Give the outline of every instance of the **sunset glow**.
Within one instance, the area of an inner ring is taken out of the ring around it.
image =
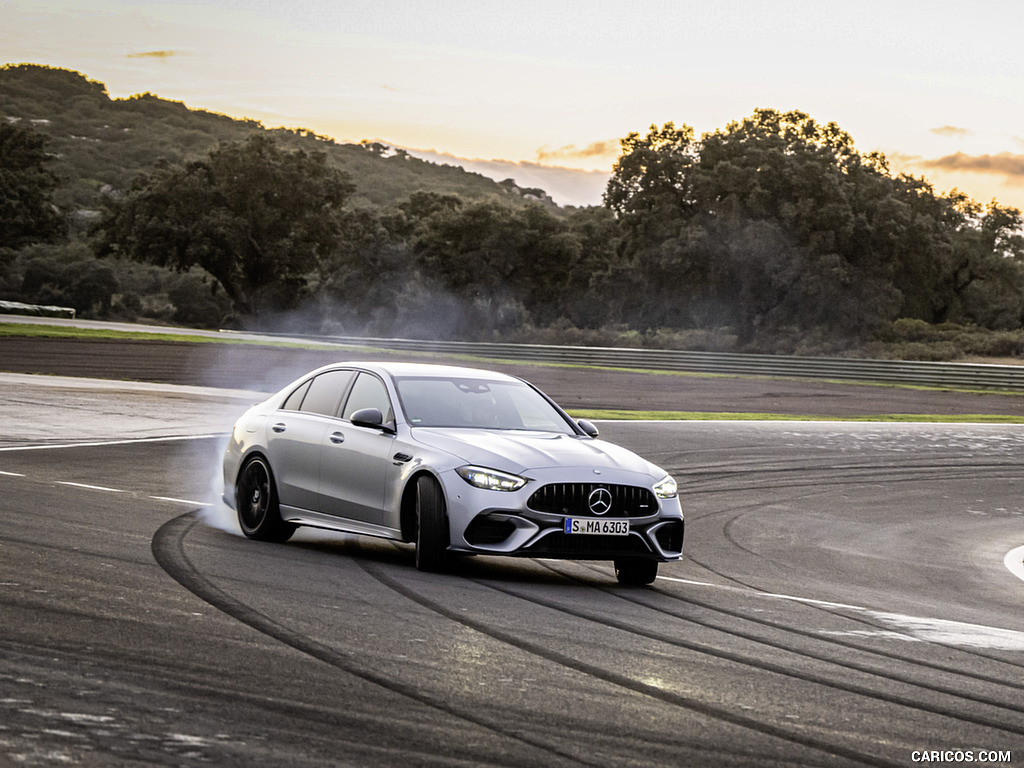
[[[822,123],[834,121],[852,135],[861,152],[882,151],[894,170],[926,176],[940,192],[956,187],[978,200],[1024,207],[1024,60],[1018,40],[1024,9],[1019,3],[982,1],[969,7],[940,2],[862,2],[851,4],[741,0],[707,3],[639,1],[627,7],[609,2],[416,2],[385,0],[373,4],[308,0],[287,4],[225,0],[186,3],[169,0],[0,0],[0,46],[4,63],[35,63],[75,70],[104,83],[114,98],[148,91],[193,107],[259,120],[268,126],[305,127],[343,142],[367,139],[451,157],[521,164],[523,176],[548,166],[607,174],[625,134],[669,121],[693,126],[698,135],[749,115],[757,108],[800,109]],[[554,193],[559,203],[600,203],[600,183],[593,173],[575,178],[574,192]]]

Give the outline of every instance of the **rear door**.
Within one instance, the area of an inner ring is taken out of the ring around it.
[[[336,370],[323,373],[296,389],[278,412],[271,417],[268,434],[269,461],[276,480],[280,503],[285,506],[315,511],[318,507],[321,456],[326,434],[339,423],[337,416],[341,402],[355,374],[350,370]]]

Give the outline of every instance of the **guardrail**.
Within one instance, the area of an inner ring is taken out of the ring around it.
[[[828,358],[617,348],[371,338],[339,336],[315,337],[323,341],[355,346],[369,346],[383,349],[471,356],[515,361],[717,374],[819,379],[964,389],[993,390],[1024,393],[1024,366],[987,364],[950,363]]]
[[[5,314],[40,317],[50,317],[70,319],[74,319],[77,311],[73,308],[45,305],[34,305],[11,301],[0,301],[0,314]]]

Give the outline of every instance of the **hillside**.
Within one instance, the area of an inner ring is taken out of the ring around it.
[[[52,213],[49,175],[40,204],[13,206],[7,238],[0,241],[0,300],[73,307],[81,316],[165,322],[206,327],[286,327],[331,334],[503,340],[837,355],[857,349],[871,356],[952,359],[961,355],[1019,357],[1024,349],[1024,230],[1019,210],[936,193],[927,180],[891,174],[884,156],[857,152],[852,136],[803,112],[766,109],[699,138],[689,126],[652,126],[647,136],[629,134],[600,206],[566,209],[529,203],[546,195],[373,143],[341,144],[306,130],[272,129],[146,94],[112,100],[103,84],[68,70],[22,65],[0,67],[0,120],[31,127],[49,138],[49,144],[1,122],[4,132],[34,146],[34,168],[47,164],[62,180],[54,202],[76,222],[65,241],[55,226],[25,226]],[[298,170],[282,176],[243,176],[234,164],[200,178],[214,163],[270,136]],[[182,168],[168,168],[122,197],[136,175],[157,169],[162,159]]]
[[[527,191],[508,183],[499,184],[490,179],[455,166],[432,163],[377,145],[341,144],[307,130],[267,129],[256,121],[242,120],[198,109],[148,93],[124,99],[111,99],[104,85],[74,71],[26,64],[0,67],[0,119],[27,125],[50,137],[49,150],[56,156],[52,169],[63,182],[54,199],[59,206],[87,218],[97,207],[97,198],[105,188],[124,189],[137,174],[150,170],[161,157],[175,164],[204,156],[220,142],[244,140],[254,133],[271,133],[283,147],[325,152],[330,163],[350,174],[358,190],[352,202],[356,206],[388,206],[401,201],[418,191],[454,194],[468,200],[495,198],[519,201]]]

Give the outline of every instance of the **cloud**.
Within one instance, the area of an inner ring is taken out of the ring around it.
[[[599,205],[611,172],[605,171],[591,171],[548,166],[526,161],[489,160],[460,158],[447,153],[405,148],[411,155],[431,162],[461,166],[467,171],[478,173],[496,181],[513,178],[520,187],[526,188],[535,187],[543,189],[560,205],[573,205],[578,206]]]
[[[1009,180],[1020,183],[1024,183],[1024,155],[1004,152],[998,154],[970,155],[959,153],[932,160],[924,160],[921,164],[926,167],[942,171],[994,174],[1007,176]]]
[[[597,141],[581,148],[575,145],[568,145],[555,149],[540,148],[537,152],[537,161],[543,163],[553,160],[567,160],[601,158],[606,157],[612,159],[617,155],[619,148],[619,141]]]
[[[931,129],[931,133],[944,137],[959,138],[965,138],[974,134],[970,129],[947,125],[940,127]]]
[[[127,54],[125,58],[145,58],[168,59],[180,55],[180,51],[168,50],[160,50],[156,51],[151,51],[131,53]]]
[[[912,166],[922,164],[923,158],[919,155],[909,154],[897,150],[884,153],[885,158],[893,164],[900,166]]]

